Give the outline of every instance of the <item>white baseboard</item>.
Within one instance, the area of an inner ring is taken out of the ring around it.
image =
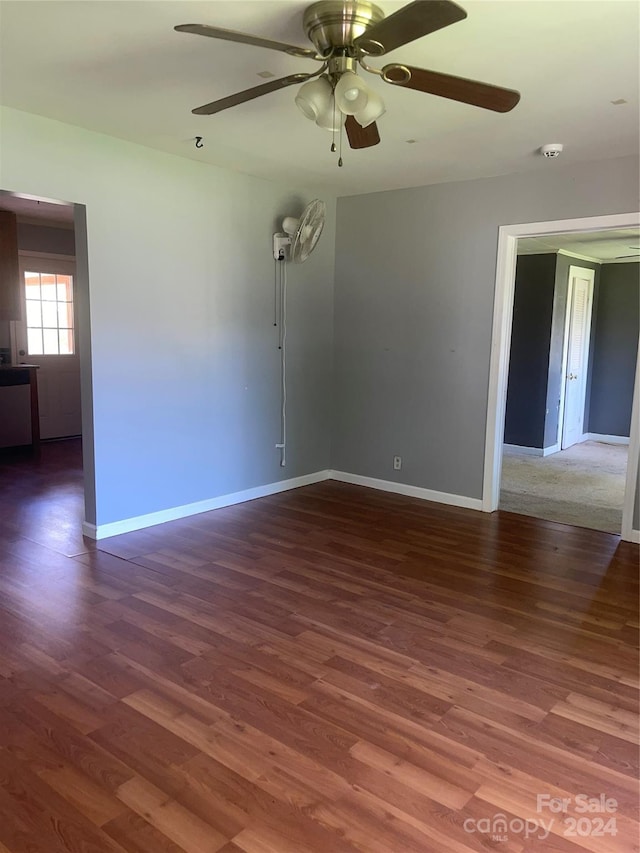
[[[582,440],[591,440],[603,443],[622,445],[629,445],[630,440],[629,437],[621,436],[590,433],[585,433]]]
[[[333,470],[324,470],[313,473],[206,500],[101,525],[97,525],[83,521],[82,526],[83,535],[94,540],[101,540],[109,537],[142,529],[174,520],[249,501],[281,492],[332,479],[338,481],[442,504],[480,511],[484,508],[482,500],[460,495],[445,493],[412,485],[379,479]],[[631,530],[629,541],[640,544],[640,530]],[[533,448],[523,448],[527,450],[537,450]]]
[[[544,448],[542,454],[543,457],[547,457],[547,456],[555,454],[561,450],[560,444],[556,444],[549,447]]]
[[[97,527],[95,524],[84,521],[82,523],[82,536],[95,540],[99,538],[97,534]]]
[[[105,524],[97,525],[86,522],[82,524],[83,536],[97,540],[142,529],[169,521],[175,520],[248,501],[330,479],[332,471],[324,470],[318,472],[268,484],[250,489],[160,511]]]
[[[535,448],[531,447],[508,444],[504,444],[504,448],[508,450],[513,451],[521,455],[533,456],[542,457],[544,454],[544,450],[541,448]]]
[[[459,495],[445,493],[411,485],[353,474],[334,470],[329,472],[329,478],[338,481],[417,498],[428,501],[476,510],[482,510],[482,500]]]

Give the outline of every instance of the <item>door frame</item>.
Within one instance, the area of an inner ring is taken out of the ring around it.
[[[492,337],[489,379],[482,506],[484,512],[493,512],[498,508],[502,462],[508,373],[512,324],[518,239],[579,232],[593,232],[634,227],[640,227],[640,212],[633,212],[582,218],[499,226],[498,239]],[[622,539],[640,542],[640,531],[631,530],[638,472],[638,458],[640,450],[640,425],[638,380],[640,373],[639,366],[635,382],[622,527]]]
[[[556,442],[559,449],[563,449],[564,418],[565,412],[566,380],[572,315],[573,279],[577,270],[588,274],[584,277],[590,280],[590,290],[586,321],[587,334],[584,345],[585,355],[583,375],[581,380],[582,388],[582,431],[584,435],[584,405],[586,401],[586,390],[591,334],[591,328],[594,294],[595,270],[577,265],[570,265],[568,272],[567,302],[565,318],[563,340],[563,349],[561,373],[562,378],[560,392],[560,398],[558,412],[558,428]]]
[[[93,412],[94,408],[90,298],[87,211],[86,205],[82,202],[70,202],[43,195],[26,194],[0,188],[0,203],[4,197],[11,196],[60,205],[73,208],[73,226],[75,238],[76,290],[78,319],[80,328],[77,342],[80,364],[82,420],[82,448],[84,491],[84,515],[83,530],[87,536],[85,528],[93,533],[97,522],[97,509],[95,463],[95,445]]]

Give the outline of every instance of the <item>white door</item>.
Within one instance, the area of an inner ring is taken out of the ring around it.
[[[79,358],[77,348],[77,315],[74,298],[75,264],[69,260],[24,255],[19,258],[23,292],[23,321],[13,323],[12,348],[13,363],[26,363],[38,365],[38,392],[41,438],[46,439],[79,435],[81,431],[80,376]]]
[[[561,446],[565,449],[581,441],[583,436],[585,399],[594,283],[594,270],[571,266],[569,272],[567,319],[565,338],[565,360],[564,399]]]

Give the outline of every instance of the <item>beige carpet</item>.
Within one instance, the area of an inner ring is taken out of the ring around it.
[[[613,533],[620,533],[624,495],[628,447],[588,441],[547,457],[528,456],[508,448],[504,450],[499,509]]]

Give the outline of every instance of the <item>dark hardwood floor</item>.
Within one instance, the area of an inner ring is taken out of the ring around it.
[[[95,543],[81,540],[79,443],[44,444],[41,461],[0,456],[0,853],[213,853],[348,853],[465,853],[469,851],[594,851],[638,851],[637,727],[638,547],[619,542],[619,537],[504,513],[490,516],[332,482],[328,482]]]

